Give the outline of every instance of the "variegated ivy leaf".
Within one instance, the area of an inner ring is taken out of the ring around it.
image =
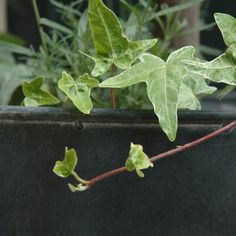
[[[97,79],[90,78],[88,74],[86,74],[80,77],[76,80],[74,80],[72,76],[65,72],[63,72],[62,75],[62,79],[58,81],[58,86],[69,98],[78,109],[82,112],[86,114],[89,114],[93,106],[90,96],[91,90],[96,87],[98,87],[99,83]]]
[[[141,57],[141,61],[122,73],[103,82],[99,85],[100,87],[121,88],[129,86],[138,83],[142,82],[146,83],[147,87],[147,91],[149,98],[153,105],[155,114],[158,116],[160,125],[163,130],[171,141],[175,140],[176,136],[177,128],[177,118],[178,100],[181,86],[183,82],[184,77],[188,75],[188,71],[182,63],[182,60],[185,59],[193,60],[194,48],[192,47],[185,47],[172,53],[169,57],[166,62],[159,58],[155,56],[149,54],[145,54]]]
[[[65,151],[65,156],[63,161],[57,161],[53,169],[53,172],[58,176],[64,178],[66,178],[71,175],[75,168],[77,164],[78,160],[77,155],[74,149],[70,149],[66,148]]]
[[[236,72],[235,68],[236,52],[236,19],[229,15],[220,13],[216,13],[214,16],[217,24],[222,34],[225,43],[228,47],[227,51],[223,54],[212,61],[208,62],[201,62],[185,61],[188,69],[194,73],[205,77],[205,78],[218,83],[225,83],[231,85],[236,85]]]
[[[209,86],[206,81],[204,77],[196,74],[191,73],[186,76],[183,81],[185,85],[191,89],[195,95],[203,96],[204,95],[208,95],[214,93],[217,89],[217,88],[213,86]]]
[[[227,53],[231,54],[236,60],[236,20],[234,17],[227,14],[221,13],[216,13],[214,14],[215,20],[221,32],[225,43],[228,47]]]
[[[146,169],[150,167],[153,167],[153,163],[152,163],[147,155],[143,152],[143,148],[142,145],[136,145],[132,143],[131,144],[129,155],[125,165],[127,170],[131,172],[135,170],[140,177],[144,177],[144,173],[140,170]]]
[[[195,74],[190,74],[187,75],[189,76],[185,76],[183,82],[181,86],[179,95],[178,108],[181,109],[199,110],[201,109],[201,105],[198,99],[198,96],[202,96],[207,94],[211,94],[217,90],[215,87],[211,86],[208,85],[203,77]]]
[[[183,83],[182,84],[180,90],[178,101],[178,109],[186,109],[195,110],[199,110],[201,109],[201,105],[198,99],[193,92],[188,86]]]
[[[89,10],[88,12],[90,24],[92,30],[94,45],[96,50],[96,54],[94,57],[90,57],[95,61],[95,67],[92,73],[93,76],[98,76],[103,74],[107,72],[111,66],[113,64],[122,69],[126,69],[130,67],[135,60],[144,52],[153,46],[154,46],[157,41],[156,39],[149,40],[135,41],[129,41],[125,35],[122,29],[118,19],[114,13],[108,8],[104,4],[102,0],[89,0]]]
[[[198,62],[186,60],[182,62],[186,64],[186,68],[193,73],[215,82],[220,83],[225,83],[231,85],[236,85],[236,74],[235,63],[231,56],[226,53],[224,54],[223,54],[217,58],[209,62]]]
[[[39,77],[30,82],[24,81],[22,84],[22,90],[25,97],[23,102],[25,106],[38,107],[38,106],[49,105],[54,105],[60,103],[60,100],[48,92],[44,90],[41,88],[43,84],[43,77]]]

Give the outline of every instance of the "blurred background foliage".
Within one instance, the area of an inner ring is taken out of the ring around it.
[[[8,33],[0,33],[0,104],[21,104],[23,97],[21,86],[22,81],[26,80],[30,81],[39,75],[45,77],[44,88],[62,100],[62,106],[69,106],[71,105],[66,98],[57,88],[57,82],[61,77],[62,70],[65,70],[76,78],[86,72],[90,72],[93,66],[93,62],[79,53],[78,49],[88,54],[93,55],[94,51],[90,30],[87,19],[87,1],[79,0],[55,1],[57,0],[37,1],[38,5],[33,8],[31,0],[8,0]],[[183,1],[176,5],[163,3],[158,5],[156,0],[123,0],[117,1],[106,0],[106,4],[116,12],[120,19],[123,29],[130,40],[137,40],[157,37],[160,41],[150,52],[165,59],[173,49],[174,46],[173,41],[181,35],[186,35],[196,33],[201,35],[200,45],[196,45],[198,50],[198,54],[204,58],[210,59],[220,54],[224,49],[224,45],[218,30],[214,28],[213,17],[213,12],[223,12],[232,13],[233,8],[232,5],[236,5],[234,1],[227,1],[231,3],[224,4],[220,1],[202,0],[195,0]],[[117,91],[117,103],[119,108],[147,109],[151,106],[144,92],[145,88],[144,85],[137,85],[129,88]],[[185,30],[189,20],[181,17],[182,10],[190,9],[197,6],[201,7],[200,18],[196,28]],[[94,89],[92,96],[95,107],[110,107],[107,90]],[[104,80],[109,74],[99,80]],[[226,5],[229,9],[225,9]]]

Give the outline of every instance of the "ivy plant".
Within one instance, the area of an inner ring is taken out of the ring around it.
[[[90,97],[90,93],[91,89],[98,88],[119,89],[129,87],[141,83],[146,86],[146,92],[155,113],[159,121],[160,126],[170,141],[174,141],[176,137],[178,126],[178,109],[200,110],[201,106],[199,97],[205,95],[211,94],[216,91],[215,87],[209,85],[209,81],[236,86],[235,62],[236,58],[236,19],[229,15],[218,13],[215,14],[215,20],[221,31],[225,42],[228,47],[225,53],[210,62],[199,59],[194,56],[196,50],[191,46],[186,46],[171,53],[166,60],[164,60],[148,51],[157,43],[156,39],[143,40],[139,41],[131,41],[126,37],[117,17],[101,0],[89,0],[88,20],[90,24],[94,46],[96,53],[92,56],[84,52],[80,52],[92,59],[95,63],[95,67],[91,72],[92,78],[87,74],[82,75],[79,79],[75,79],[64,71],[62,77],[58,84],[59,88],[63,91],[81,112],[88,114],[92,108],[92,101]],[[65,159],[61,162],[57,162],[54,168],[54,172],[59,176],[64,178],[72,174],[79,183],[76,187],[70,184],[69,186],[72,191],[82,191],[87,189],[97,181],[97,179],[86,182],[77,175],[74,171],[77,158],[74,149],[66,150]],[[131,143],[130,151],[124,167],[117,170],[117,173],[125,170],[130,171],[135,171],[141,177],[145,176],[142,170],[153,166],[153,162],[160,158],[149,159],[143,150],[142,146]],[[109,172],[98,178],[99,180],[114,173]],[[111,99],[115,99],[114,94],[111,93]]]

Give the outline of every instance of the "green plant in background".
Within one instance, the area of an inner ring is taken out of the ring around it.
[[[204,61],[194,57],[195,49],[191,46],[186,46],[171,53],[166,60],[145,51],[157,42],[153,40],[148,40],[131,43],[126,37],[119,24],[118,18],[111,10],[107,8],[101,0],[90,0],[88,16],[92,31],[93,39],[96,50],[96,54],[95,58],[87,55],[95,61],[95,68],[92,72],[93,76],[98,77],[111,69],[111,77],[106,79],[98,85],[101,88],[107,88],[114,89],[128,87],[138,83],[142,83],[146,84],[147,95],[158,118],[160,126],[171,142],[175,140],[178,126],[178,109],[185,109],[196,110],[201,108],[200,103],[198,99],[198,95],[213,93],[217,89],[207,85],[206,79],[219,83],[223,82],[230,85],[235,85],[236,81],[234,62],[234,35],[229,34],[236,21],[233,17],[228,16],[224,14],[215,14],[216,22],[221,30],[227,42],[231,47],[222,55],[211,62]],[[140,145],[131,144],[131,149],[125,166],[97,177],[89,181],[84,182],[76,178],[79,183],[77,186],[69,185],[71,191],[82,191],[87,189],[97,182],[106,177],[125,171],[131,171],[135,170],[141,178],[145,175],[140,171],[154,165],[153,162],[165,156],[152,157],[150,161]],[[195,142],[178,148],[172,152],[167,152],[167,156],[173,153],[177,153],[217,135],[225,130],[235,126],[236,122],[234,122],[227,127]],[[57,168],[59,163],[57,162],[53,172],[61,177],[69,177],[68,174],[62,176],[62,173],[68,169],[66,166],[60,168],[59,173]],[[63,91],[71,85],[71,81],[66,81],[64,77],[62,87],[59,80],[59,86]],[[80,89],[80,85],[69,91],[74,95],[79,96]],[[124,70],[117,75],[114,75],[114,66]],[[64,163],[69,158],[66,151]],[[72,80],[64,71],[63,76]],[[222,22],[225,22],[225,17],[228,23],[222,26]],[[67,93],[74,103],[74,97]],[[87,92],[91,90],[86,88]]]
[[[72,106],[65,95],[57,88],[57,83],[60,78],[62,71],[68,71],[73,78],[78,78],[85,73],[90,72],[94,62],[77,51],[81,51],[85,54],[90,55],[95,55],[95,50],[92,44],[93,40],[87,17],[87,10],[81,11],[83,0],[75,1],[69,5],[65,5],[55,0],[49,0],[55,9],[60,15],[61,19],[61,24],[45,18],[41,18],[37,7],[36,1],[32,0],[40,34],[41,44],[38,52],[31,48],[25,47],[25,43],[8,36],[6,37],[0,37],[0,67],[1,71],[0,80],[0,104],[21,104],[24,97],[20,86],[24,80],[31,81],[39,76],[44,77],[43,88],[47,91],[60,100],[60,105],[65,106]],[[161,5],[159,10],[155,1],[151,0],[145,1],[140,0],[136,5],[129,4],[128,1],[121,0],[121,26],[128,39],[134,41],[152,38],[155,31],[156,23],[163,24],[163,40],[159,38],[158,44],[151,48],[151,53],[160,57],[166,59],[171,51],[170,45],[172,40],[179,35],[186,22],[180,20],[179,15],[180,11],[202,3],[202,0],[193,0],[181,3],[176,6],[169,7],[165,4]],[[150,109],[151,107],[145,92],[145,85],[138,84],[131,87],[117,91],[116,102],[118,108]],[[91,94],[91,98],[95,107],[110,107],[109,94],[106,90],[95,88]],[[205,29],[209,27],[205,25],[197,30]],[[40,104],[35,102],[34,105],[53,105],[51,104]],[[105,74],[102,79],[109,77],[111,75]],[[17,55],[16,60],[12,55]]]
[[[93,53],[92,40],[87,21],[86,12],[79,11],[81,5],[81,1],[77,1],[69,6],[66,6],[53,0],[50,1],[60,14],[63,25],[44,18],[40,18],[37,6],[35,0],[32,0],[40,34],[42,44],[39,49],[39,51],[17,44],[0,40],[0,49],[4,57],[0,59],[0,67],[1,71],[0,84],[1,104],[14,104],[14,101],[10,102],[14,93],[24,80],[31,81],[39,76],[44,77],[43,87],[49,92],[60,99],[62,104],[66,104],[66,98],[57,88],[57,83],[63,70],[69,70],[72,75],[78,77],[91,69],[92,64],[89,59],[83,57],[78,51],[79,49],[91,54]],[[24,96],[20,96],[19,99],[18,104],[20,104]],[[44,29],[44,28],[50,29],[48,34]],[[18,55],[16,60],[12,55],[12,54]],[[50,103],[46,104],[41,104],[37,103],[37,105],[51,105]],[[11,87],[7,91],[7,87]]]

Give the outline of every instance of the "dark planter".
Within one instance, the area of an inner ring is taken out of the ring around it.
[[[0,197],[0,235],[11,236],[79,236],[133,235],[164,236],[210,236],[214,235],[225,236],[236,235],[236,156],[236,131],[228,132],[196,148],[160,161],[156,163],[153,169],[146,170],[144,179],[137,177],[135,173],[125,173],[105,180],[85,192],[73,194],[67,187],[66,183],[74,179],[66,180],[61,179],[52,173],[52,169],[56,160],[63,159],[65,146],[75,147],[80,157],[78,170],[81,176],[85,178],[93,177],[105,171],[124,165],[128,153],[130,142],[143,144],[145,152],[151,156],[191,141],[209,133],[236,118],[236,113],[194,112],[180,113],[178,137],[175,143],[169,142],[158,126],[156,118],[152,112],[136,111],[130,112],[122,111],[94,110],[90,116],[82,115],[76,111],[53,108],[32,109],[17,107],[0,107],[0,184],[1,188]]]

